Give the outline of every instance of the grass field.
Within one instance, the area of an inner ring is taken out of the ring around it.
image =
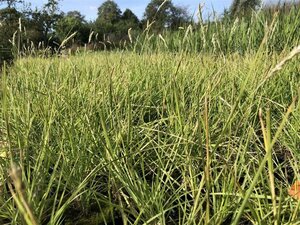
[[[17,61],[13,68],[2,76],[1,129],[1,172],[0,221],[19,225],[26,210],[22,211],[28,204],[37,224],[75,224],[74,221],[82,221],[76,224],[120,224],[122,220],[124,224],[228,224],[241,212],[240,224],[253,224],[295,223],[298,219],[298,203],[287,195],[287,190],[293,181],[299,177],[299,105],[297,100],[290,115],[285,121],[288,108],[299,93],[299,75],[300,65],[296,59],[292,59],[278,72],[266,79],[270,71],[287,53],[267,55],[258,53],[242,56],[234,54],[225,57],[209,55],[181,54],[137,54],[129,52],[104,52],[71,57],[66,59],[57,58],[47,59],[28,58]],[[13,197],[6,184],[10,179],[6,171],[10,168],[10,160],[18,164],[20,171],[13,172],[22,182],[21,191]],[[278,130],[272,151],[272,170],[266,163],[267,149]],[[245,207],[240,208],[249,188],[253,185]],[[258,109],[262,110],[262,119],[266,127],[262,129]],[[263,130],[268,134],[264,145]],[[35,224],[29,216],[29,224]]]
[[[268,41],[277,35],[262,27],[266,32],[259,45],[255,44],[247,49],[240,45],[245,51],[214,51],[214,42],[210,42],[212,51],[198,51],[196,46],[187,32],[185,36],[172,39],[157,36],[157,43],[143,44],[135,47],[144,50],[83,53],[65,58],[55,57],[45,59],[33,57],[18,59],[11,68],[2,70],[0,92],[0,224],[26,224],[30,225],[45,224],[85,225],[108,224],[246,224],[300,224],[299,202],[288,195],[289,187],[300,178],[300,103],[298,99],[300,92],[300,77],[299,48],[291,51],[299,39],[295,37],[278,52]],[[166,50],[177,40],[182,40],[173,51]],[[293,25],[286,33],[293,32]],[[195,48],[189,48],[188,42]],[[237,43],[232,40],[227,43]]]

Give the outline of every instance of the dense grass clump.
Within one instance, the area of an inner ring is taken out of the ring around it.
[[[285,64],[282,69],[269,76],[272,68],[288,53],[276,54],[266,54],[259,52],[242,56],[235,54],[221,56],[180,53],[137,54],[130,52],[105,52],[64,58],[43,59],[39,58],[27,58],[17,61],[12,69],[3,72],[1,84],[1,111],[0,130],[1,134],[0,183],[0,223],[21,224],[121,224],[228,224],[235,220],[240,212],[241,217],[238,221],[242,224],[256,223],[263,224],[283,223],[294,224],[298,220],[296,202],[287,196],[287,189],[298,176],[299,144],[299,103],[293,99],[298,95],[300,82],[298,62],[295,58]],[[268,156],[266,147],[278,131],[272,150],[272,169],[265,163]],[[264,131],[269,132],[271,140],[264,139]],[[247,203],[243,209],[241,204],[246,198]],[[270,115],[270,122],[265,115],[267,111]],[[292,113],[286,109],[292,104]],[[266,128],[261,125],[264,120],[267,124]],[[259,118],[260,107],[263,114]],[[251,191],[247,199],[247,190]]]

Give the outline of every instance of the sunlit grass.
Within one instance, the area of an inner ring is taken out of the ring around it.
[[[29,205],[38,224],[74,224],[76,220],[80,224],[208,224],[229,224],[240,216],[239,223],[295,224],[297,220],[298,204],[288,197],[287,190],[292,181],[298,178],[299,140],[299,105],[297,101],[290,115],[284,123],[280,134],[272,149],[274,186],[270,186],[269,164],[263,167],[262,163],[266,162],[266,146],[258,110],[265,112],[270,109],[270,120],[267,125],[272,138],[279,128],[288,108],[299,92],[299,64],[296,58],[286,63],[283,68],[266,81],[265,77],[288,52],[268,55],[260,52],[245,55],[233,54],[224,55],[176,53],[138,54],[131,52],[108,52],[80,55],[67,58],[26,58],[17,61],[13,67],[2,75],[0,131],[1,135],[0,156],[0,223],[21,224],[28,220],[18,205]],[[8,172],[11,167],[10,159],[20,168],[23,194],[27,198],[22,202],[19,195],[14,197],[8,187],[12,183]],[[260,165],[262,170],[254,185],[253,180]],[[247,203],[241,208],[246,195]],[[247,192],[253,183],[253,191]]]
[[[288,224],[298,224],[299,203],[288,196],[288,189],[294,180],[299,180],[300,113],[299,108],[300,80],[299,47],[292,49],[299,44],[299,10],[293,9],[287,14],[280,12],[271,15],[259,12],[250,18],[209,22],[182,28],[176,33],[167,32],[152,34],[150,27],[122,51],[90,53],[84,51],[74,56],[44,58],[31,56],[18,59],[11,68],[3,68],[1,76],[0,95],[0,224],[92,224]]]

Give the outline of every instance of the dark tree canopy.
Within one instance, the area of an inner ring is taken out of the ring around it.
[[[0,9],[0,66],[1,66],[4,60],[8,61],[12,60],[13,56],[11,49],[12,49],[12,43],[11,41],[14,34],[18,29],[19,25],[19,20],[22,16],[21,12],[18,11],[14,8],[10,8],[6,7],[8,8]]]
[[[129,9],[126,9],[123,13],[120,21],[117,25],[117,29],[121,32],[125,34],[126,32],[127,34],[128,29],[132,28],[133,29],[139,29],[139,24],[140,22],[136,15]]]
[[[170,28],[174,28],[182,23],[184,23],[188,21],[188,14],[186,9],[182,7],[174,6],[172,2],[173,1],[155,0],[151,0],[151,1],[147,6],[144,15],[144,19],[151,22],[155,21],[152,27],[155,30],[159,30],[163,29],[167,27]]]
[[[87,22],[85,20],[85,16],[82,15],[79,11],[75,10],[76,11],[72,11],[66,12],[68,13],[64,16],[69,17],[75,18],[83,22]]]
[[[47,37],[49,33],[53,31],[54,27],[58,20],[62,17],[62,13],[59,8],[59,0],[48,0],[48,1],[44,6],[41,14],[43,22],[45,34],[46,38]]]
[[[171,27],[172,29],[176,29],[180,26],[184,24],[185,24],[191,20],[187,10],[187,8],[178,6],[174,6],[176,7],[173,7],[171,16]]]
[[[15,24],[15,21],[16,23],[21,16],[22,18],[22,13],[13,8],[11,8],[7,7],[7,8],[0,9],[0,18],[1,24],[10,25]]]
[[[7,44],[9,39],[12,39],[13,34],[18,30],[19,24],[19,18],[22,18],[22,13],[18,11],[14,8],[10,8],[6,7],[8,8],[0,9],[0,45],[4,43]]]
[[[137,24],[139,23],[139,19],[137,17],[130,9],[127,9],[123,12],[122,17],[121,19],[125,21],[129,21],[133,23]]]
[[[118,5],[113,1],[109,0],[106,0],[98,9],[98,16],[95,22],[94,27],[97,32],[102,36],[106,34],[112,33],[117,31],[117,29],[116,24],[120,21],[121,17],[121,10],[120,10]]]
[[[89,30],[90,30],[88,25],[82,14],[78,11],[70,11],[59,20],[58,21],[55,27],[56,33],[59,39],[63,40],[73,33],[77,31],[77,34],[75,38],[77,43],[86,43],[88,42]]]
[[[170,24],[171,16],[171,12],[173,5],[171,1],[157,0],[151,0],[151,1],[147,6],[145,10],[144,17],[146,20],[151,21],[149,22],[155,21],[154,27],[156,28],[154,29],[161,29],[168,25],[169,22]]]
[[[98,9],[98,16],[97,20],[98,20],[103,23],[107,23],[114,24],[118,22],[121,18],[121,11],[118,6],[115,2],[111,0],[106,0]]]

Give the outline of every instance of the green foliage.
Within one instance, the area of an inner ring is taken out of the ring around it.
[[[87,43],[88,42],[89,34],[90,29],[88,24],[85,20],[83,15],[81,15],[81,13],[77,11],[70,11],[59,20],[58,21],[55,27],[56,34],[61,41],[62,41],[70,35],[75,32],[77,32],[77,34],[75,38],[75,42],[79,44]]]
[[[61,17],[61,12],[59,11],[58,2],[57,0],[49,0],[43,7],[41,10],[36,9],[33,11],[30,9],[27,11],[18,12],[16,8],[14,8],[15,4],[21,1],[8,1],[7,3],[9,7],[0,10],[0,59],[2,63],[4,59],[11,60],[13,57],[13,53],[20,54],[27,50],[34,49],[38,46],[44,49],[53,44],[55,39],[54,27],[56,23]]]
[[[120,41],[128,40],[128,30],[131,28],[136,32],[140,30],[140,25],[139,21],[137,17],[130,9],[126,9],[122,15],[122,13],[117,4],[113,1],[107,0],[98,8],[98,17],[94,23],[94,27],[98,34],[100,34],[100,39],[103,41],[107,41],[114,44],[116,46],[118,46]]]
[[[1,30],[0,35],[1,35],[1,39],[0,40],[8,42],[8,39],[11,39],[14,32],[18,29],[19,25],[19,19],[22,18],[22,14],[14,8],[3,8],[5,9],[0,9],[0,19],[1,27],[0,25]]]
[[[118,6],[115,2],[111,0],[106,0],[98,9],[98,20],[105,23],[109,23],[114,24],[118,22],[120,20],[121,16],[121,11]]]
[[[125,21],[127,21],[133,24],[137,24],[139,23],[139,19],[137,17],[130,9],[126,9],[123,13],[121,19]]]
[[[172,1],[158,0],[151,0],[151,1],[147,6],[145,10],[144,16],[144,20],[151,22],[155,21],[153,25],[152,24],[152,29],[157,31],[162,30],[165,28],[178,28],[178,26],[185,24],[188,20],[188,14],[186,9],[181,7],[175,6],[173,5]]]
[[[106,0],[98,9],[98,16],[95,22],[95,23],[97,30],[103,34],[107,34],[116,31],[116,24],[120,21],[121,17],[121,11],[118,6],[114,1],[108,0]]]
[[[14,8],[10,8],[6,7],[8,8],[0,9],[0,67],[3,63],[3,61],[10,61],[13,59],[12,46],[12,39],[14,34],[19,28],[19,18],[21,18],[22,14]]]
[[[54,31],[54,28],[59,19],[61,19],[63,14],[62,13],[59,8],[59,1],[57,0],[48,0],[48,2],[44,4],[43,8],[40,10],[37,9],[31,13],[32,18],[32,22],[38,31],[42,32],[43,38],[44,41],[47,42]]]
[[[186,26],[189,22],[192,23],[193,19],[189,16],[187,8],[178,6],[174,6],[172,9],[171,22],[171,29],[176,30],[181,26]]]
[[[128,30],[131,28],[134,32],[141,31],[140,28],[140,24],[139,20],[135,14],[129,9],[126,9],[122,15],[120,20],[119,21],[115,26],[116,28],[116,32],[121,36],[119,37],[124,38],[127,34]]]

